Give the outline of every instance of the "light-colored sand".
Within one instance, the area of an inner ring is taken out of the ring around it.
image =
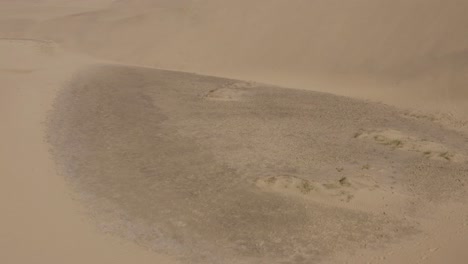
[[[56,94],[77,69],[82,68],[83,58],[65,54],[48,43],[41,41],[8,39],[0,41],[0,56],[1,60],[0,79],[0,118],[1,122],[0,139],[0,206],[1,210],[0,231],[0,262],[13,264],[33,263],[177,263],[176,261],[113,238],[98,232],[94,225],[83,216],[84,208],[72,199],[73,195],[61,176],[57,174],[57,170],[48,152],[48,147],[44,141],[44,123],[46,114],[51,108],[51,103]]]
[[[243,0],[239,1],[193,0],[166,1],[160,0],[120,0],[110,4],[108,0],[84,1],[56,0],[37,5],[34,9],[20,8],[7,10],[6,18],[18,13],[22,15],[15,20],[6,19],[4,32],[10,36],[42,38],[54,40],[69,48],[101,58],[106,58],[116,61],[166,69],[172,69],[276,84],[287,87],[339,93],[344,95],[377,100],[409,107],[450,110],[462,114],[466,111],[468,93],[464,87],[468,84],[466,48],[468,44],[466,31],[468,3],[462,0],[395,0],[334,0],[330,1],[316,0]],[[70,15],[73,7],[77,11]]]
[[[0,262],[5,263],[408,263],[465,263],[468,258],[468,194],[468,136],[463,112],[467,101],[464,53],[464,1],[417,1],[223,1],[114,1],[0,0],[0,151],[0,207],[3,213],[0,225]],[[155,66],[286,85],[292,87],[338,93],[413,108],[409,110],[327,94],[279,88],[269,85],[138,67],[134,65]]]

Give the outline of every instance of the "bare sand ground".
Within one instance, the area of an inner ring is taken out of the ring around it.
[[[245,61],[245,69],[233,58],[242,53],[234,52],[219,62],[200,49],[208,44],[198,43],[193,53],[176,46],[171,50],[157,45],[154,49],[132,48],[133,42],[121,43],[130,33],[150,47],[160,38],[146,31],[151,28],[173,41],[175,29],[186,29],[179,36],[181,42],[199,39],[189,25],[200,25],[212,12],[231,25],[241,9],[246,19],[267,4],[261,1],[247,9],[229,5],[223,12],[214,2],[202,1],[196,17],[187,16],[186,1],[89,1],[78,4],[72,1],[3,1],[0,49],[1,164],[0,205],[4,213],[0,227],[0,259],[6,263],[390,263],[465,263],[468,233],[467,184],[468,137],[462,111],[465,100],[462,89],[464,69],[463,59],[451,59],[463,46],[463,39],[457,39],[459,47],[433,44],[427,54],[447,54],[441,67],[420,74],[436,77],[441,86],[429,82],[427,88],[419,86],[424,78],[405,79],[400,88],[414,88],[409,93],[387,88],[397,79],[388,72],[406,61],[415,61],[415,49],[403,49],[421,42],[410,40],[399,49],[406,57],[362,53],[346,60],[351,70],[356,69],[355,60],[371,55],[382,60],[380,77],[371,77],[369,71],[341,74],[330,68],[337,60],[320,61],[330,72],[307,75],[293,67],[263,70],[265,61]],[[264,84],[139,67],[134,64],[189,70],[282,84],[318,84],[302,88],[322,90],[397,104],[396,98],[406,98],[405,106],[418,103],[418,94],[436,105],[425,102],[409,110],[327,94],[286,89]],[[451,1],[439,16],[451,16],[450,22],[427,34],[423,41],[448,28],[453,29],[440,39],[451,38],[457,28],[456,1]],[[274,50],[267,55],[277,67],[290,55]],[[235,36],[242,41],[255,39],[245,32]],[[291,8],[273,0],[272,8]],[[167,27],[163,33],[156,30],[161,23]],[[312,56],[313,50],[303,50],[303,56]],[[436,75],[449,69],[450,76]],[[402,2],[393,7],[399,14]],[[118,64],[93,57],[116,60]],[[450,82],[449,90],[439,88]],[[426,110],[445,112],[436,115]],[[350,88],[338,91],[348,83]],[[72,53],[71,49],[88,55]],[[362,83],[372,84],[364,89]]]
[[[156,256],[150,252],[120,240],[116,240],[99,233],[93,224],[83,216],[84,208],[73,199],[73,195],[56,168],[48,153],[48,147],[44,142],[44,125],[46,113],[51,110],[51,103],[56,93],[81,65],[83,61],[76,56],[67,56],[47,43],[39,41],[25,40],[0,40],[0,85],[1,128],[0,151],[0,206],[2,213],[0,229],[0,262],[6,263],[177,263],[161,255]]]
[[[189,0],[167,1],[162,0],[78,1],[57,1],[36,1],[38,6],[32,9],[27,6],[8,11],[4,32],[14,37],[29,37],[53,40],[68,48],[97,57],[125,63],[208,74],[218,76],[272,83],[285,87],[337,93],[348,96],[381,101],[406,107],[416,107],[428,110],[448,110],[461,114],[467,112],[467,53],[468,38],[464,32],[468,21],[465,15],[468,10],[468,2],[461,0],[440,1],[436,0],[393,1],[383,0],[334,0],[330,1],[312,0],[263,0],[247,1]],[[10,19],[12,15],[21,14],[16,20]],[[75,13],[69,14],[74,7]]]

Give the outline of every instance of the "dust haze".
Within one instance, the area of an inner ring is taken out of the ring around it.
[[[468,241],[468,89],[468,34],[467,1],[312,0],[257,0],[251,1],[177,0],[0,0],[0,174],[0,204],[4,215],[0,224],[0,262],[5,263],[155,263],[167,264],[208,263],[244,264],[257,263],[456,263],[466,263]]]

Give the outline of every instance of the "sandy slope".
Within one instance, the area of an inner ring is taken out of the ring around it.
[[[51,104],[56,93],[83,64],[83,58],[63,53],[54,43],[32,40],[0,39],[0,110],[1,129],[0,134],[0,206],[2,213],[0,224],[0,262],[10,264],[39,263],[176,263],[167,257],[155,255],[147,251],[96,232],[96,227],[83,217],[83,207],[73,201],[71,193],[56,168],[48,153],[48,147],[44,141],[44,125],[46,113],[51,109]]]
[[[312,263],[465,263],[468,233],[467,188],[468,137],[465,122],[445,113],[435,116],[419,111],[410,111],[329,94],[292,90],[256,83],[130,66],[136,64],[189,70],[323,90],[395,103],[404,97],[403,105],[417,105],[417,96],[428,100],[423,106],[439,110],[448,101],[453,109],[462,109],[466,101],[463,52],[465,45],[462,32],[464,3],[460,1],[426,1],[423,9],[418,1],[295,1],[286,5],[284,1],[235,1],[220,5],[220,1],[66,1],[62,0],[20,1],[1,0],[0,37],[0,145],[0,206],[5,213],[0,226],[0,259],[2,263]],[[121,62],[117,64],[70,53],[62,47]],[[97,232],[94,227],[121,238]],[[388,53],[388,42],[395,48]]]
[[[467,51],[468,39],[466,33],[468,3],[462,0],[441,1],[437,0],[346,0],[325,1],[321,0],[254,0],[229,1],[207,0],[151,1],[119,0],[106,7],[109,1],[105,1],[93,11],[77,10],[75,14],[48,18],[28,27],[26,35],[55,40],[69,48],[103,58],[166,69],[173,69],[273,83],[288,87],[335,92],[345,95],[382,101],[407,107],[424,107],[428,109],[443,109],[461,113],[466,112],[468,94],[465,88],[467,82]],[[96,6],[102,1],[94,1]]]
[[[424,261],[439,249],[447,250],[447,243],[458,237],[457,247],[466,243],[466,178],[468,154],[466,134],[446,129],[433,122],[409,118],[402,112],[390,107],[325,94],[286,89],[225,79],[134,67],[97,65],[78,74],[58,96],[48,123],[48,137],[55,159],[103,230],[114,233],[157,251],[177,256],[185,263],[312,263],[329,260],[336,263],[337,253],[356,254],[367,260],[376,260],[383,263],[394,254],[396,259]],[[384,247],[403,240],[413,241],[411,253],[407,256],[400,254],[402,244],[396,245],[397,251],[375,251],[363,256],[359,249]],[[450,206],[449,220],[439,206]],[[454,256],[454,261],[463,261],[461,256]]]

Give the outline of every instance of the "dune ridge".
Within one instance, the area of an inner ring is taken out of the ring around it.
[[[55,40],[68,48],[98,57],[128,63],[166,69],[171,69],[278,84],[282,86],[330,92],[356,97],[381,101],[406,107],[423,107],[427,110],[446,110],[462,115],[466,112],[468,94],[464,88],[467,83],[467,53],[468,39],[465,33],[467,2],[458,0],[442,1],[403,1],[375,0],[328,1],[282,0],[228,1],[201,0],[197,1],[131,1],[121,0],[101,5],[99,9],[44,20],[31,27],[27,35]]]

